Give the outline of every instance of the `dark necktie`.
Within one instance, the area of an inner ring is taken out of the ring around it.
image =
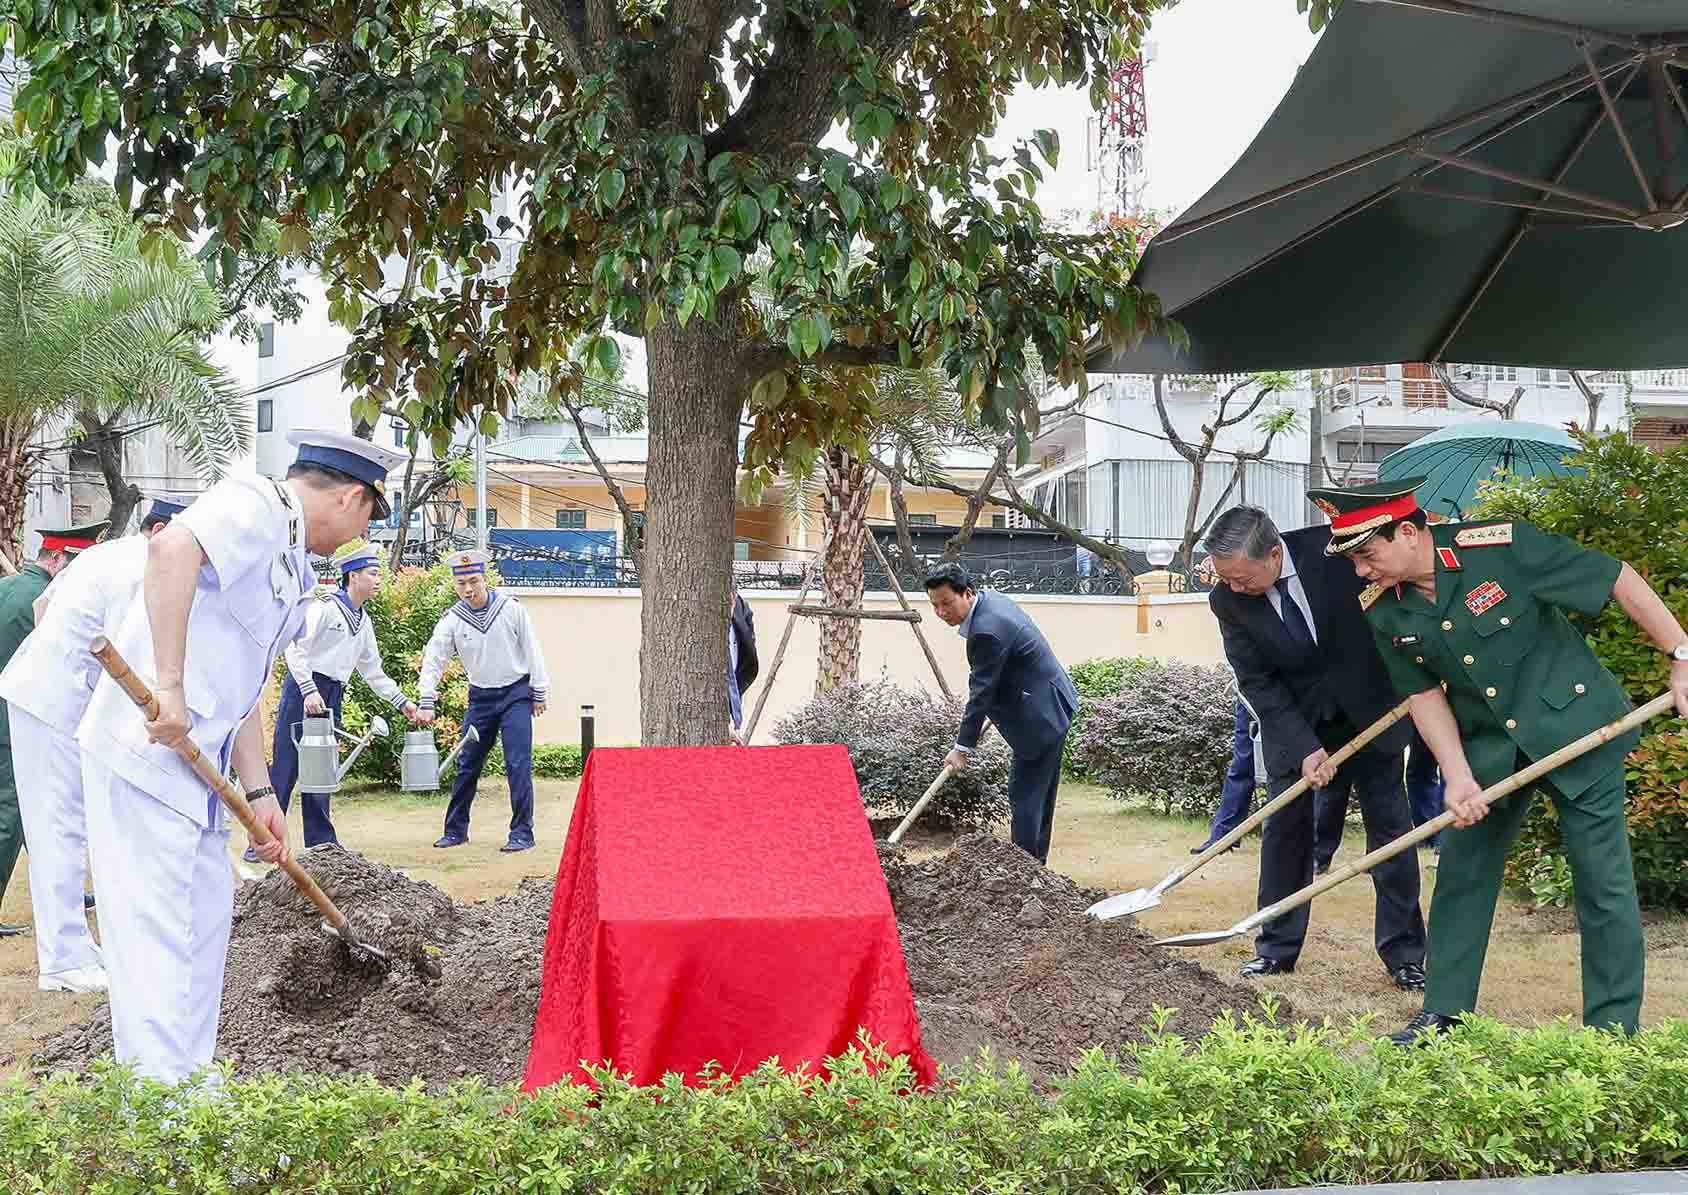
[[[1315,645],[1314,638],[1299,605],[1290,593],[1288,576],[1280,576],[1275,585],[1280,597],[1281,618],[1292,642],[1298,650],[1305,651],[1311,650]]]

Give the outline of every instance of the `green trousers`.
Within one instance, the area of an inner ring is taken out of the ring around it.
[[[2,734],[0,738],[0,900],[2,902],[24,841],[23,827],[19,804],[9,734]],[[0,703],[0,731],[6,730],[3,703]]]
[[[1566,798],[1547,785],[1538,790],[1554,801],[1573,878],[1580,937],[1584,1025],[1605,1028],[1615,1025],[1629,1033],[1636,1032],[1643,992],[1644,959],[1642,930],[1625,814],[1624,776],[1621,765],[1575,798]],[[1536,790],[1527,789],[1494,804],[1483,822],[1444,832],[1430,917],[1425,1010],[1454,1017],[1474,1009],[1507,854]]]

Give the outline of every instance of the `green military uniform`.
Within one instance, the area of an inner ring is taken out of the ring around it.
[[[33,604],[51,581],[51,575],[39,565],[33,563],[24,567],[17,575],[0,580],[0,669],[4,668],[25,638],[34,628]],[[18,799],[6,703],[0,700],[0,901],[4,895],[23,844],[23,828]]]
[[[1484,788],[1630,711],[1626,694],[1563,613],[1597,614],[1610,599],[1622,562],[1522,522],[1431,526],[1436,562],[1434,603],[1410,586],[1366,590],[1361,599],[1391,678],[1403,695],[1426,691],[1444,682],[1471,769]],[[1549,773],[1539,785],[1555,804],[1574,879],[1582,958],[1583,1018],[1586,1025],[1636,1030],[1642,996],[1643,943],[1625,814],[1624,758],[1640,736],[1633,731]],[[1495,803],[1482,822],[1445,832],[1430,919],[1425,1011],[1453,1018],[1474,1008],[1506,856],[1532,799],[1527,789]]]

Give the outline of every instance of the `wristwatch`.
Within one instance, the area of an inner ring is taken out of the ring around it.
[[[275,789],[271,786],[265,786],[252,790],[245,794],[248,802],[254,802],[263,798],[275,796]]]
[[[1688,642],[1685,642],[1666,652],[1673,662],[1688,662]]]

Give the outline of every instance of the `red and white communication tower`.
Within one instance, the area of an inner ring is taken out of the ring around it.
[[[1098,177],[1098,212],[1103,216],[1128,214],[1138,210],[1146,180],[1143,164],[1143,145],[1147,130],[1147,111],[1144,82],[1145,67],[1155,58],[1155,44],[1145,42],[1138,57],[1125,59],[1110,67],[1108,97],[1100,113],[1092,120],[1095,134],[1088,147],[1093,154],[1090,165]]]

